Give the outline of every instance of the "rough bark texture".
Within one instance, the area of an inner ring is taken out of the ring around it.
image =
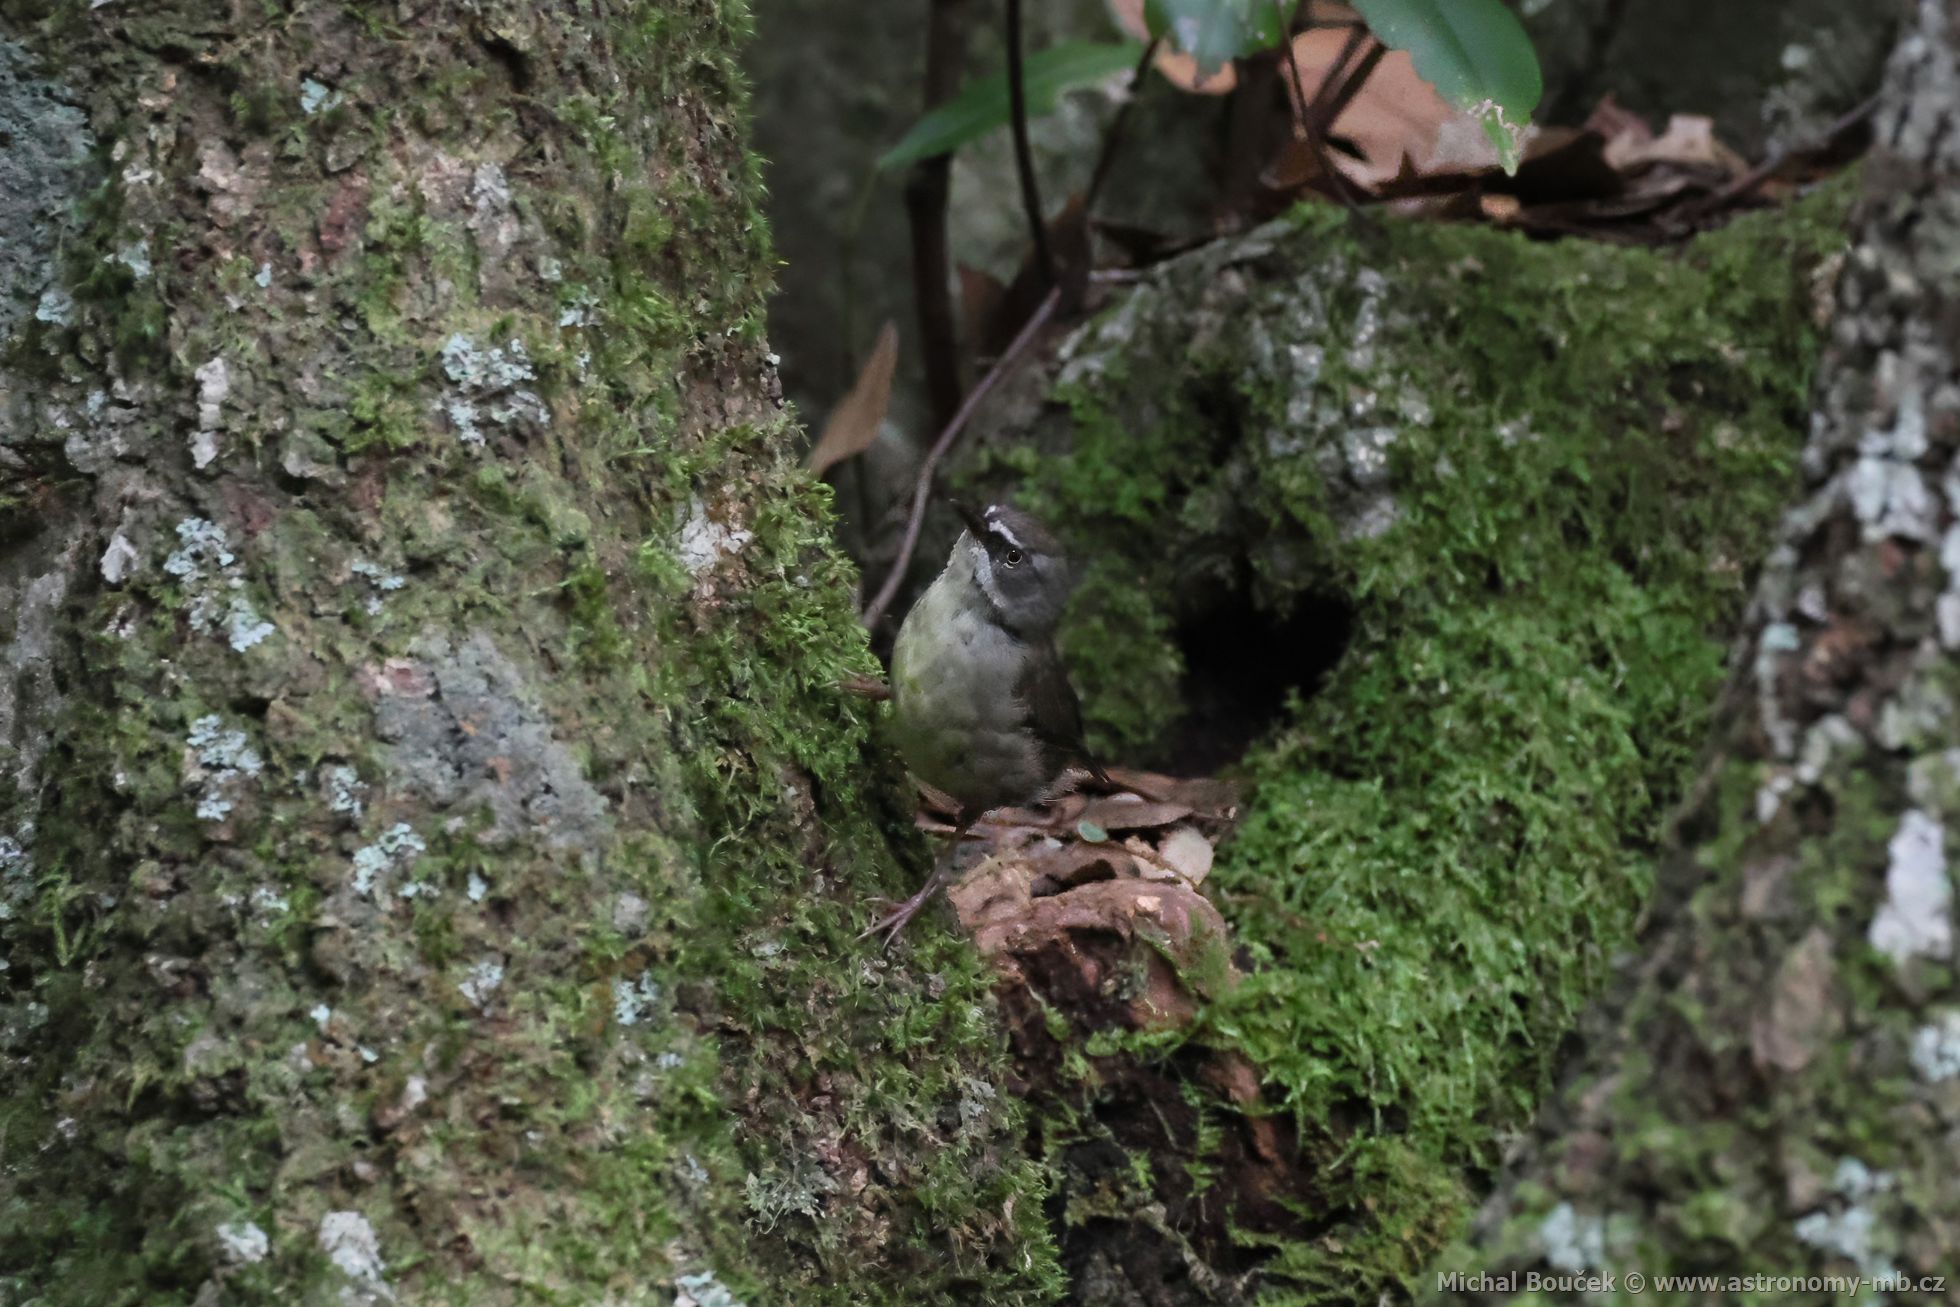
[[[1842,278],[1804,462],[1805,498],[1785,519],[1756,595],[1708,766],[1679,822],[1679,847],[1665,859],[1636,961],[1591,1027],[1583,1068],[1481,1217],[1474,1241],[1441,1264],[1471,1280],[1455,1297],[1510,1301],[1515,1283],[1476,1276],[1595,1273],[1644,1276],[1650,1298],[1663,1274],[1717,1276],[1670,1295],[1737,1298],[1752,1288],[1728,1277],[1868,1276],[1856,1297],[1949,1302],[1960,1296],[1960,1171],[1953,1165],[1960,1112],[1960,1004],[1954,981],[1950,829],[1960,817],[1960,663],[1960,363],[1960,6],[1921,0],[1889,71],[1855,244]],[[1765,1297],[1816,1300],[1819,1290],[1786,1282],[1753,1286]]]
[[[906,828],[895,773],[836,679],[872,669],[820,499],[794,472],[759,313],[769,261],[732,52],[748,21],[741,6],[700,2],[143,4],[0,2],[0,472],[4,472],[0,845],[0,1298],[65,1303],[302,1301],[1011,1302],[1050,1296],[1058,1278],[985,984],[968,952],[931,930],[897,967],[852,942],[862,892],[904,883],[882,832]]]

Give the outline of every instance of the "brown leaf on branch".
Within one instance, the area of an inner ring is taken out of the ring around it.
[[[1165,42],[1153,59],[1153,66],[1170,83],[1188,93],[1223,97],[1237,88],[1238,80],[1235,64],[1228,62],[1204,74],[1194,57],[1176,50],[1170,42]],[[1108,0],[1109,11],[1119,27],[1136,40],[1147,41],[1150,35],[1144,17],[1144,0]],[[1358,22],[1358,15],[1348,6],[1326,0],[1310,0],[1302,16],[1309,25],[1324,28]],[[1318,80],[1314,78],[1309,84],[1309,93]],[[1294,7],[1289,3],[1285,8],[1290,14]],[[1332,33],[1338,38],[1342,31]]]
[[[1715,137],[1713,120],[1705,115],[1672,114],[1662,132],[1656,135],[1642,118],[1624,109],[1609,95],[1598,104],[1583,128],[1604,138],[1603,158],[1615,170],[1626,174],[1654,164],[1715,168],[1725,174],[1739,174],[1749,166],[1745,160]]]
[[[1168,41],[1161,44],[1152,64],[1161,75],[1181,90],[1197,94],[1222,96],[1231,92],[1238,84],[1234,65],[1228,62],[1205,75],[1201,74],[1196,60],[1193,56],[1179,52]],[[1114,20],[1128,35],[1139,41],[1148,41],[1150,36],[1144,17],[1145,0],[1108,0],[1108,8]]]
[[[1307,195],[1383,205],[1404,216],[1484,222],[1535,234],[1653,243],[1677,240],[1719,223],[1734,212],[1787,198],[1809,182],[1832,174],[1863,151],[1873,99],[1850,111],[1803,148],[1781,148],[1753,166],[1717,137],[1712,119],[1699,114],[1673,113],[1658,131],[1607,96],[1581,127],[1532,125],[1526,129],[1522,164],[1507,177],[1480,120],[1451,105],[1415,72],[1409,53],[1357,40],[1360,24],[1355,12],[1330,0],[1312,0],[1294,12],[1296,28],[1281,78],[1287,101],[1272,100],[1278,131],[1246,128],[1246,138],[1281,142],[1258,175],[1258,187],[1232,193],[1232,218],[1253,223],[1274,215]],[[1165,79],[1186,92],[1216,96],[1241,88],[1243,72],[1279,58],[1275,51],[1255,52],[1200,79],[1194,62],[1163,41],[1154,64]],[[1173,236],[1099,221],[1096,229],[1138,268],[1185,248]],[[1139,39],[1147,38],[1143,0],[1107,0],[1118,26]],[[1308,124],[1307,103],[1320,115],[1340,104],[1332,123]]]
[[[1328,130],[1329,136],[1348,145],[1355,153],[1338,150],[1331,157],[1349,181],[1371,189],[1413,167],[1417,173],[1496,165],[1496,156],[1479,122],[1451,106],[1430,84],[1418,76],[1406,51],[1388,50]],[[1311,101],[1334,68],[1348,37],[1339,29],[1312,29],[1294,37],[1293,52],[1305,94]],[[1293,106],[1297,129],[1306,107],[1296,102]]]
[[[835,464],[861,453],[875,441],[888,409],[897,355],[898,337],[895,325],[886,321],[852,388],[833,409],[826,422],[820,439],[807,458],[807,468],[818,477]]]

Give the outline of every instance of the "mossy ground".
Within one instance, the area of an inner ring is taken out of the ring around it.
[[[1178,628],[1217,611],[1230,589],[1275,631],[1306,597],[1338,596],[1353,615],[1339,661],[1308,697],[1297,696],[1242,765],[1255,797],[1210,882],[1256,966],[1248,982],[1210,1007],[1188,1037],[1246,1051],[1319,1160],[1319,1186],[1302,1213],[1321,1234],[1273,1247],[1266,1278],[1271,1302],[1353,1302],[1411,1289],[1547,1086],[1557,1052],[1639,913],[1666,810],[1681,795],[1723,673],[1728,638],[1793,475],[1808,403],[1818,271],[1840,246],[1847,191],[1841,185],[1786,211],[1752,216],[1674,251],[1531,242],[1492,230],[1392,223],[1360,236],[1323,212],[1165,270],[1074,341],[1054,393],[1068,409],[1029,445],[992,451],[978,476],[1017,481],[1020,500],[1070,527],[1076,548],[1094,561],[1065,642],[1086,692],[1086,713],[1116,757],[1159,748],[1180,713]],[[1323,660],[1248,633],[1250,659]]]

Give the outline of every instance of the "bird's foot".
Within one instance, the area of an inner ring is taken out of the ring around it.
[[[913,895],[867,927],[857,938],[861,940],[882,934],[881,951],[888,951],[894,941],[915,915],[929,903],[939,887],[937,877]],[[890,900],[877,899],[877,903],[890,903]]]

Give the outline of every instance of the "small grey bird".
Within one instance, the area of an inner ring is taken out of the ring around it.
[[[955,503],[967,527],[953,547],[945,569],[908,613],[896,640],[891,670],[895,728],[902,755],[913,773],[960,804],[953,837],[922,889],[864,932],[883,932],[887,945],[950,877],[958,842],[975,821],[992,808],[1050,798],[1063,789],[1069,766],[1083,767],[1104,784],[1108,779],[1084,745],[1079,705],[1053,641],[1073,580],[1060,544],[1033,516],[998,504],[979,513]]]

